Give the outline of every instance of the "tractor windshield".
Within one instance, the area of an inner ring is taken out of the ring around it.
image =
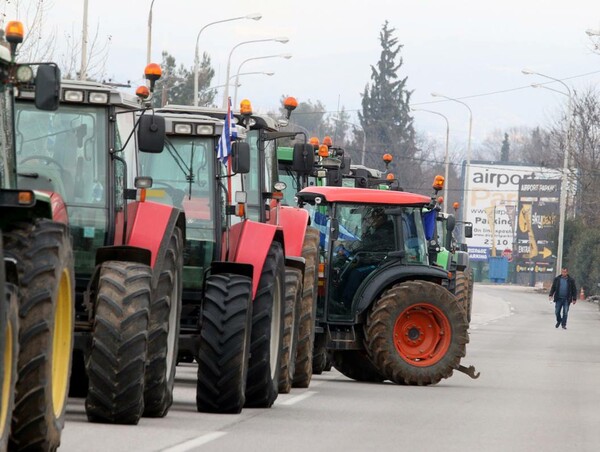
[[[69,225],[73,239],[73,243],[77,273],[91,274],[95,265],[94,259],[95,249],[107,243],[108,219],[107,173],[109,155],[107,141],[107,110],[105,106],[61,104],[57,111],[45,111],[37,110],[32,102],[18,101],[16,105],[16,126],[17,182],[19,187],[57,193],[61,196],[67,206],[69,217]]]
[[[426,242],[422,225],[420,209],[416,208],[378,205],[338,204],[333,210],[339,226],[337,238],[330,240],[329,233],[331,220],[326,217],[322,207],[312,208],[313,222],[322,232],[322,244],[330,257],[328,276],[328,316],[333,320],[352,319],[354,297],[365,279],[387,260],[388,254],[393,251],[405,251],[405,258],[408,264],[427,265]]]
[[[14,168],[14,162],[10,161],[14,158],[12,150],[13,141],[12,138],[12,106],[11,91],[5,84],[0,84],[0,173],[0,187],[5,188],[14,188],[14,175],[11,174],[11,168]]]
[[[180,135],[167,137],[164,152],[156,154],[140,153],[140,175],[153,177],[152,189],[147,190],[146,200],[175,206],[184,210],[186,217],[186,251],[184,255],[184,280],[187,287],[201,288],[205,267],[212,261],[215,248],[215,211],[214,200],[217,199],[214,192],[215,170],[215,141],[213,137],[193,137]]]

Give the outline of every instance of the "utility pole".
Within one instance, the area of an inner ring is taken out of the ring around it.
[[[81,65],[79,73],[79,80],[86,80],[87,64],[87,52],[88,30],[88,0],[84,0],[83,21],[82,33],[81,54]]]

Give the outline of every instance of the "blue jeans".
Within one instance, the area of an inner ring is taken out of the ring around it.
[[[568,300],[569,299],[559,298],[555,301],[555,311],[557,323],[561,323],[563,327],[566,326],[569,308],[570,304]]]

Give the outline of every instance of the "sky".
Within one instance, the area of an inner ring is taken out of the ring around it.
[[[410,0],[306,0],[302,1],[270,0],[208,2],[200,0],[154,0],[152,28],[152,60],[160,62],[161,51],[167,50],[182,64],[192,67],[196,38],[201,28],[212,22],[261,12],[263,18],[257,21],[244,19],[209,26],[201,33],[198,41],[200,50],[210,53],[216,73],[213,85],[224,83],[228,58],[233,47],[246,40],[288,37],[289,43],[267,42],[244,44],[231,53],[231,74],[235,73],[240,63],[247,58],[286,53],[293,54],[291,59],[271,58],[247,62],[242,71],[273,71],[274,76],[250,75],[242,77],[238,100],[247,96],[257,111],[275,110],[283,94],[293,95],[300,101],[321,101],[333,115],[341,105],[356,118],[356,111],[361,108],[361,95],[381,52],[379,35],[383,24],[387,19],[401,45],[403,62],[399,75],[408,77],[407,88],[413,90],[412,107],[438,111],[447,117],[450,125],[450,148],[457,151],[465,148],[468,136],[469,110],[462,104],[431,97],[433,91],[468,103],[472,113],[472,142],[474,148],[495,130],[519,126],[533,127],[547,125],[567,103],[568,96],[546,89],[528,87],[532,83],[549,81],[539,76],[521,74],[523,67],[562,80],[576,92],[599,85],[600,80],[600,52],[594,53],[594,43],[584,32],[589,29],[600,30],[600,3],[596,0],[545,1],[531,0]],[[105,73],[115,81],[139,84],[146,61],[148,22],[151,0],[89,0],[89,24],[92,31],[98,27],[100,38],[112,37]],[[65,33],[82,29],[83,0],[43,0],[50,5],[45,22],[45,29],[55,30],[60,45]],[[433,139],[443,140],[446,128],[443,118],[427,112],[414,112],[415,124],[418,131]],[[0,5],[11,20],[11,6],[15,1],[0,0]],[[563,84],[555,83],[547,86],[565,92]]]

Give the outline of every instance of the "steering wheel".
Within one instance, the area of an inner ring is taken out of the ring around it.
[[[19,164],[23,164],[26,162],[33,160],[37,160],[44,161],[44,162],[52,164],[58,167],[59,170],[64,174],[66,171],[62,165],[56,160],[53,158],[43,155],[33,155],[22,159],[19,163]]]
[[[341,281],[346,275],[350,270],[356,268],[360,263],[362,259],[361,255],[368,254],[368,252],[362,251],[358,251],[349,258],[346,263],[344,268],[339,275],[338,280]]]

